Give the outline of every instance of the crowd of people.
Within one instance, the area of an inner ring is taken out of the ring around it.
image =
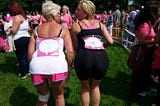
[[[160,72],[160,51],[159,47],[160,41],[160,4],[157,0],[150,1],[145,4],[144,8],[140,9],[138,4],[134,4],[130,5],[130,10],[128,11],[122,10],[119,5],[115,5],[115,9],[109,10],[108,15],[105,10],[101,15],[96,13],[96,6],[91,0],[81,0],[78,5],[73,15],[71,13],[68,6],[65,5],[61,6],[49,0],[47,0],[42,3],[42,13],[34,12],[30,14],[23,9],[17,2],[11,2],[7,7],[10,14],[4,15],[0,12],[0,31],[2,40],[0,38],[0,48],[10,52],[15,51],[21,72],[17,75],[21,78],[25,78],[29,73],[39,95],[38,102],[38,106],[46,106],[50,95],[49,86],[50,83],[55,92],[53,92],[55,104],[57,106],[65,106],[64,91],[64,87],[69,76],[72,65],[74,65],[75,71],[81,85],[80,94],[81,106],[89,106],[90,100],[93,106],[100,106],[100,91],[99,86],[107,70],[109,63],[107,52],[105,50],[105,44],[110,45],[114,44],[112,36],[120,37],[120,29],[126,27],[130,31],[134,33],[139,45],[141,45],[147,49],[143,60],[145,60],[140,69],[134,70],[132,71],[131,80],[131,89],[136,95],[145,96],[145,92],[151,90],[152,80],[151,76],[154,69],[155,76],[160,77],[159,70]],[[156,106],[160,106],[160,85],[158,82],[157,93],[157,99]],[[29,34],[29,30],[33,30],[33,32]],[[2,45],[3,39],[6,42]],[[136,38],[130,38],[134,40]]]
[[[121,37],[121,32],[125,26],[129,31],[134,32],[134,25],[133,21],[135,17],[139,10],[138,10],[139,8],[137,4],[133,4],[128,7],[131,7],[127,10],[122,9],[118,4],[116,4],[114,9],[109,9],[111,10],[101,12],[97,12],[94,14],[94,18],[101,21],[107,28],[107,31],[108,29],[110,35],[114,37]],[[11,36],[5,36],[4,29],[4,25],[2,21],[9,22],[12,20],[14,16],[8,12],[9,13],[5,13],[7,14],[0,12],[0,28],[1,34],[0,36],[3,36],[4,40],[5,38],[8,44],[5,45],[9,47],[7,49],[1,47],[1,50],[9,52],[11,52],[15,51],[15,46],[13,42],[13,37]],[[46,20],[42,14],[42,12],[40,11],[34,11],[30,12],[26,11],[27,19],[29,21],[29,25],[28,30],[32,30],[39,25],[40,25],[45,22],[46,22]],[[72,14],[70,11],[69,7],[65,5],[63,5],[61,11],[61,23],[62,25],[67,27],[70,29],[73,23],[77,21],[76,17],[75,16],[74,11]],[[136,11],[135,9],[136,7]],[[133,37],[132,39],[134,39]]]

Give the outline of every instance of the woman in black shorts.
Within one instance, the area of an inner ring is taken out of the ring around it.
[[[109,62],[107,54],[104,49],[105,49],[103,45],[102,39],[103,35],[109,44],[113,44],[113,40],[109,34],[105,26],[98,20],[94,19],[95,10],[95,6],[92,1],[86,0],[81,0],[78,5],[77,10],[76,8],[75,14],[78,20],[78,22],[74,23],[71,30],[73,43],[74,48],[76,51],[75,62],[74,62],[76,73],[80,81],[81,85],[81,100],[82,106],[89,106],[90,100],[90,92],[91,94],[92,105],[94,106],[99,106],[100,102],[100,95],[99,84],[106,72],[108,67]]]

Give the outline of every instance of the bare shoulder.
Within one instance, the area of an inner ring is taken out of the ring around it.
[[[15,18],[14,19],[18,21],[23,21],[24,19],[22,15],[17,15],[13,17]]]
[[[97,28],[101,27],[101,22],[99,20],[95,19],[93,19],[94,27]]]
[[[49,22],[48,23],[44,23],[38,26],[38,33],[40,37],[54,37],[58,35],[62,27],[60,24],[53,24]]]

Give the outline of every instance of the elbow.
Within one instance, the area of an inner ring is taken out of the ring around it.
[[[16,34],[17,32],[18,31],[12,30],[10,30],[12,34]]]
[[[112,39],[109,41],[107,42],[112,45],[114,42],[114,40]]]
[[[14,33],[15,35],[16,31],[10,29],[10,31],[13,35]]]
[[[10,29],[10,30],[12,34],[16,34],[18,30],[18,29],[15,28],[11,26]]]
[[[31,54],[28,53],[28,57],[27,55],[28,59],[29,63],[31,59]]]
[[[74,56],[74,51],[67,51],[66,55],[67,53],[67,57],[69,60],[73,60]]]

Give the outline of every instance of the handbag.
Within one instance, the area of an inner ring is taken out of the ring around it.
[[[141,45],[137,44],[138,45],[134,45],[133,48],[132,48],[128,58],[127,63],[128,67],[133,70],[137,70],[140,69],[140,68],[142,65],[144,61],[144,59],[145,47]]]

